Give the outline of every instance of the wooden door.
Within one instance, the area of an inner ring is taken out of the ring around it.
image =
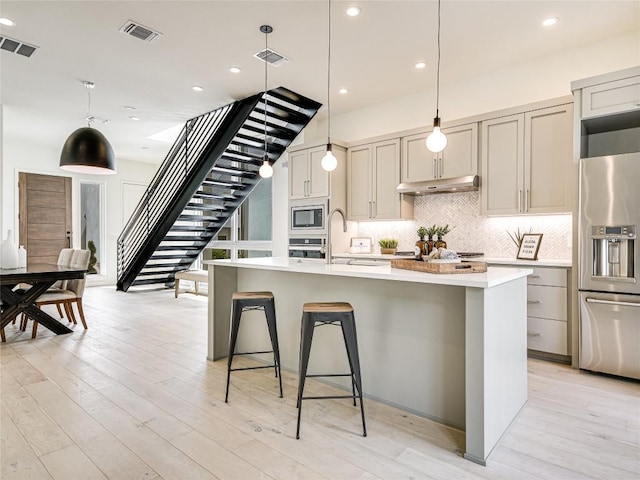
[[[72,246],[72,214],[71,195],[72,181],[71,177],[55,176],[25,173],[20,172],[19,177],[19,206],[20,244],[24,246],[27,251],[27,260],[29,264],[42,263],[56,263],[61,249]]]

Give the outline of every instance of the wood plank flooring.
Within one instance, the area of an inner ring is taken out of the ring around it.
[[[582,372],[540,360],[529,359],[529,402],[491,455],[487,468],[462,459],[465,433],[371,400],[364,400],[369,437],[362,438],[359,409],[346,400],[304,402],[300,440],[295,441],[297,375],[283,371],[284,399],[278,398],[277,383],[270,369],[233,373],[229,404],[224,403],[226,361],[206,362],[206,297],[185,294],[175,299],[172,289],[116,292],[110,287],[88,287],[83,301],[90,330],[77,329],[73,334],[56,336],[41,327],[36,340],[11,325],[6,330],[8,341],[0,347],[0,476],[3,480],[52,479],[56,480],[107,479],[127,480],[196,479],[485,479],[640,479],[640,383]],[[309,379],[307,388],[316,394],[337,393],[334,388]]]

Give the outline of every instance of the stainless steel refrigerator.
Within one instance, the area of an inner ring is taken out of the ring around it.
[[[638,236],[640,232],[640,153],[624,154],[580,159],[580,168],[579,269],[580,337],[580,368],[632,378],[640,379],[640,260]]]

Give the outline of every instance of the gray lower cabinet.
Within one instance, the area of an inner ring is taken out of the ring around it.
[[[567,360],[570,355],[569,342],[570,338],[569,287],[570,269],[566,268],[521,266],[520,268],[532,268],[534,273],[527,277],[527,316],[528,320],[527,337],[527,345],[530,353],[543,356],[558,360]],[[505,265],[490,264],[494,266],[505,267]]]

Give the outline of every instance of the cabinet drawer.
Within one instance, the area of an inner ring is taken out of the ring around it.
[[[633,77],[584,88],[582,94],[583,108],[582,117],[586,118],[604,115],[619,113],[640,108],[640,77]]]
[[[546,319],[552,319],[567,322],[567,292],[566,288],[534,285],[528,285],[527,290],[527,315],[530,317],[538,317]]]
[[[567,286],[567,270],[559,268],[550,268],[532,267],[533,273],[526,278],[529,285],[540,285],[565,287]]]
[[[533,350],[564,355],[568,355],[567,344],[567,323],[562,321],[551,320],[539,318],[529,317],[527,331],[527,348]]]

